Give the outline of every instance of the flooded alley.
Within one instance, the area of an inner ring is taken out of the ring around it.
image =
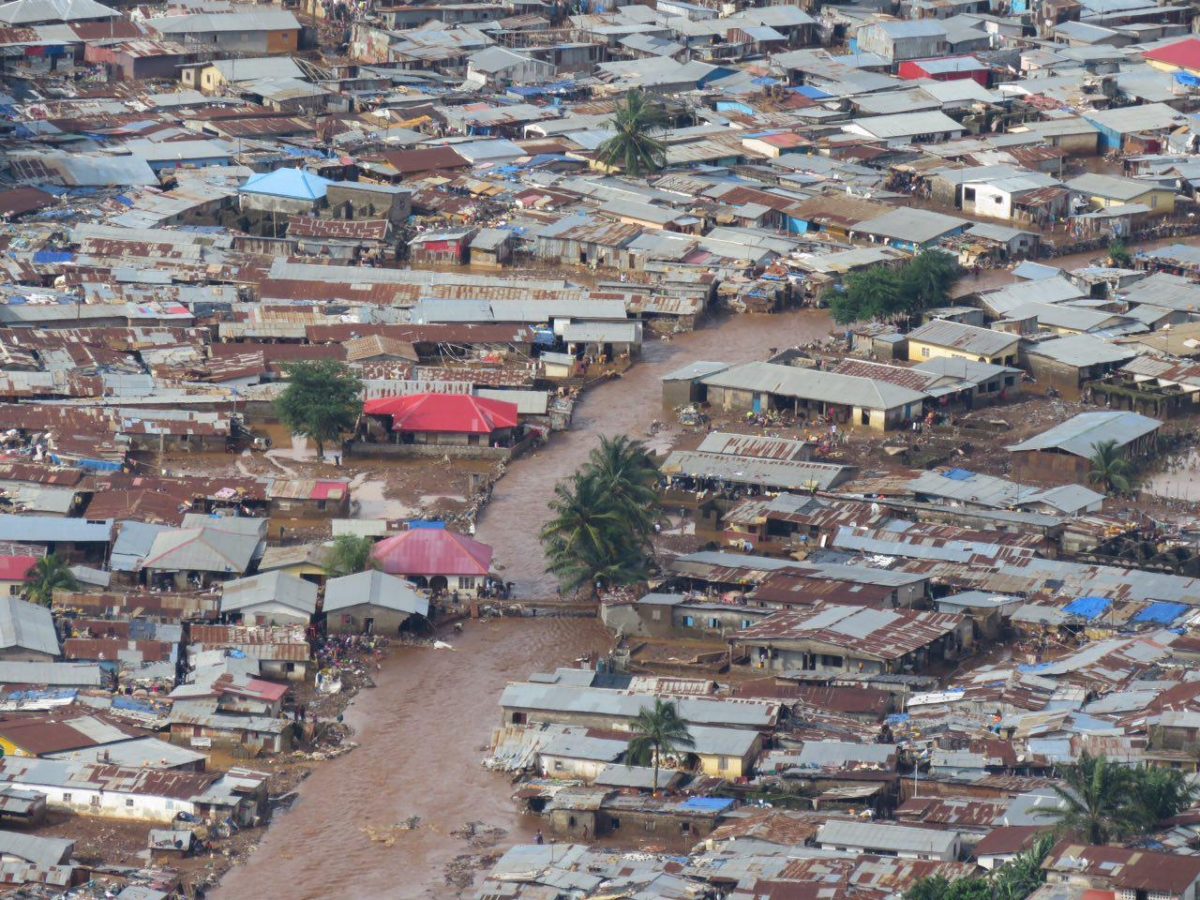
[[[555,482],[572,474],[586,458],[600,435],[624,434],[646,440],[649,427],[656,418],[674,426],[674,418],[660,408],[662,376],[695,360],[710,360],[737,363],[766,358],[766,347],[784,348],[827,337],[833,324],[824,311],[803,310],[770,317],[734,316],[691,333],[674,337],[669,342],[647,341],[640,361],[620,379],[598,386],[587,393],[577,407],[570,431],[556,435],[547,447],[512,464],[496,486],[491,501],[479,519],[477,537],[494,548],[500,576],[516,584],[517,597],[548,597],[554,593],[555,580],[546,574],[538,533],[548,515],[547,502]]]
[[[455,896],[455,889],[445,882],[445,871],[457,855],[486,852],[449,833],[474,820],[507,831],[497,848],[533,838],[538,821],[518,815],[509,778],[481,767],[492,731],[499,723],[498,695],[508,680],[525,677],[533,668],[549,669],[610,647],[609,635],[597,619],[536,618],[470,623],[464,633],[453,637],[453,652],[423,647],[395,647],[377,678],[378,688],[361,693],[347,715],[362,746],[352,753],[320,766],[302,787],[294,809],[280,814],[249,862],[230,871],[214,896],[224,899],[286,895],[297,898],[419,898]],[[414,816],[421,818],[416,830],[398,832],[394,846],[371,840],[366,828],[387,829]]]

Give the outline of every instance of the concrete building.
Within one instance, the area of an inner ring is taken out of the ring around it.
[[[429,606],[427,598],[417,592],[409,581],[372,569],[367,571],[331,579],[327,583],[323,606],[327,631],[331,633],[397,635],[411,618],[428,616]]]

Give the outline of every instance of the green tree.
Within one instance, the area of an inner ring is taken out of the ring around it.
[[[73,590],[78,587],[78,583],[65,560],[55,554],[50,554],[39,559],[27,576],[26,596],[29,601],[48,607],[52,604],[54,590]]]
[[[1135,783],[1131,769],[1117,765],[1104,756],[1094,757],[1084,751],[1075,764],[1063,771],[1063,785],[1054,785],[1054,790],[1062,802],[1057,807],[1044,810],[1042,814],[1054,820],[1059,829],[1079,834],[1091,844],[1100,845],[1125,835],[1134,829],[1130,806]]]
[[[550,505],[554,517],[542,528],[541,537],[548,559],[548,567],[569,590],[585,585],[627,585],[646,579],[653,556],[652,534],[661,514],[656,486],[659,473],[642,443],[621,436],[614,438],[602,437],[599,445],[591,451],[588,461],[568,480],[557,484]]]
[[[906,312],[914,312],[945,305],[949,298],[949,290],[961,276],[962,271],[955,258],[939,250],[927,250],[914,257],[901,271],[902,302]]]
[[[664,143],[654,135],[666,126],[667,118],[664,107],[657,101],[651,100],[643,90],[635,89],[627,92],[622,100],[618,102],[609,126],[616,134],[599,146],[598,159],[606,165],[620,168],[628,175],[636,177],[662,170],[666,163],[666,149]]]
[[[1118,448],[1116,440],[1110,439],[1093,445],[1093,454],[1089,457],[1090,469],[1086,478],[1089,483],[1100,487],[1107,493],[1124,493],[1130,489],[1132,482],[1132,466]]]
[[[375,542],[369,537],[350,534],[341,534],[334,539],[327,558],[323,567],[328,577],[339,577],[365,571],[376,566],[370,556]]]
[[[647,535],[659,518],[659,502],[657,490],[659,472],[642,442],[630,440],[625,434],[610,438],[602,435],[599,445],[590,452],[587,465],[587,475],[607,491],[609,502],[625,523]]]
[[[1136,829],[1144,833],[1154,831],[1160,823],[1177,815],[1190,807],[1197,797],[1198,787],[1192,784],[1181,770],[1154,767],[1142,765],[1132,771],[1133,789],[1131,799],[1132,818]]]
[[[318,460],[323,459],[325,443],[340,440],[343,434],[353,430],[362,411],[361,382],[346,365],[333,360],[302,361],[286,367],[290,383],[275,403],[277,415],[294,433],[311,439],[315,442]]]
[[[654,708],[642,707],[632,724],[632,731],[635,736],[630,740],[627,755],[627,766],[653,764],[653,786],[657,790],[660,765],[662,755],[694,747],[695,742],[689,732],[686,724],[679,716],[675,703],[656,698]]]
[[[965,878],[952,881],[942,876],[932,876],[919,880],[904,895],[904,900],[1024,900],[1044,882],[1045,876],[1042,865],[1055,841],[1054,834],[1047,833],[1039,837],[1030,849],[1020,854],[987,876]]]
[[[1046,833],[1039,836],[1031,847],[994,871],[992,878],[994,890],[994,900],[1023,900],[1035,891],[1045,881],[1045,872],[1042,866],[1056,840],[1054,833]]]
[[[903,298],[903,286],[901,278],[895,271],[879,266],[848,274],[843,281],[841,289],[830,292],[827,296],[831,313],[837,324],[847,324],[858,321],[887,318],[900,310]]]
[[[1117,239],[1109,243],[1108,252],[1108,256],[1113,265],[1119,268],[1131,268],[1133,260],[1127,246],[1123,240]]]
[[[554,516],[544,527],[540,536],[548,558],[548,570],[556,575],[569,591],[585,585],[591,586],[594,594],[596,585],[619,585],[636,583],[646,577],[648,558],[644,537],[627,523],[622,515],[612,504],[608,492],[600,482],[580,471],[568,481],[556,484],[550,506]]]

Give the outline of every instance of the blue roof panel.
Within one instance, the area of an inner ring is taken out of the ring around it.
[[[1064,607],[1063,611],[1069,615],[1091,620],[1101,616],[1111,607],[1111,599],[1099,597],[1081,597]]]

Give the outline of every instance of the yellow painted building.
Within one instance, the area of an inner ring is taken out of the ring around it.
[[[733,781],[749,775],[761,749],[761,734],[752,730],[697,726],[687,728],[696,745],[690,751],[698,760],[698,768],[706,775]]]
[[[1088,173],[1071,180],[1065,184],[1075,195],[1084,199],[1091,211],[1107,210],[1135,204],[1144,207],[1147,215],[1158,216],[1170,215],[1174,212],[1176,195],[1173,189],[1141,180],[1101,174]]]
[[[1007,366],[1015,365],[1017,361],[1019,339],[1017,335],[948,320],[933,320],[910,333],[907,337],[907,357],[910,361],[921,362],[936,358],[956,358]]]
[[[299,546],[268,547],[259,566],[258,572],[280,571],[319,585],[324,583],[327,577],[325,566],[329,559],[331,549],[329,545],[321,544],[297,545]]]

